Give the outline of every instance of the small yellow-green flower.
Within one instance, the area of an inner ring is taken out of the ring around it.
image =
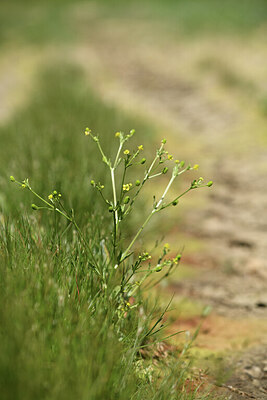
[[[50,194],[48,197],[49,200],[52,200],[53,198],[53,194]]]
[[[169,243],[165,243],[164,246],[165,249],[169,249],[170,247]]]
[[[130,153],[130,152],[127,148],[124,152],[125,155],[129,155]]]
[[[85,130],[84,134],[87,136],[91,134],[91,130],[87,127]]]
[[[175,163],[178,164],[179,164],[180,161],[179,160],[175,160]]]
[[[116,138],[119,138],[120,136],[120,132],[116,132],[115,135]]]
[[[127,183],[129,184],[124,184],[123,187],[123,191],[125,192],[129,191],[132,185],[131,183]]]
[[[143,145],[139,145],[138,148],[139,151],[143,150]]]
[[[195,164],[193,167],[194,170],[198,170],[199,166],[198,164]]]
[[[168,156],[168,160],[172,160],[173,158],[173,156],[169,154]]]

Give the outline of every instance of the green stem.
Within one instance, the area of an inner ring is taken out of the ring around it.
[[[55,212],[56,211],[59,213],[71,222],[73,222],[73,220],[60,210],[57,208],[55,208]]]
[[[160,210],[158,211],[160,211],[170,206],[171,204],[172,206],[172,203],[178,200],[190,191],[192,190],[192,187],[189,188],[181,194],[178,196],[173,200],[164,206],[162,206]]]
[[[102,156],[103,161],[108,165],[108,162],[106,157],[104,153],[100,144],[99,140],[96,141],[96,142],[100,152]]]
[[[121,187],[120,198],[120,202],[122,201],[123,193],[123,187],[125,179],[126,174],[126,170],[127,168],[128,167],[124,166],[123,176],[122,178]]]
[[[129,245],[122,255],[121,260],[122,262],[128,254],[133,245],[145,227],[153,215],[156,211],[154,208],[151,213],[148,216],[138,231]]]
[[[29,186],[29,190],[38,198],[47,205],[51,208],[53,209],[54,208],[51,204],[51,203],[48,202],[40,196],[30,187]]]
[[[113,167],[110,169],[111,173],[111,177],[112,185],[113,195],[115,218],[115,225],[117,231],[118,219],[117,200],[116,190],[115,179],[114,171],[114,167]]]
[[[115,170],[117,166],[119,157],[123,144],[123,142],[121,142],[119,146],[119,147],[114,163],[113,167],[114,169]]]
[[[164,200],[165,197],[172,184],[176,177],[177,176],[173,175],[170,180],[161,198],[158,202],[155,207],[155,210],[159,210],[158,209]]]
[[[145,183],[149,178],[149,174],[150,174],[156,162],[159,157],[158,153],[161,153],[162,149],[163,149],[164,145],[162,144],[159,150],[151,164],[149,168],[145,174],[145,175],[141,184],[139,188],[132,199],[125,213],[125,214],[129,214],[128,213],[135,200],[139,194]]]
[[[141,227],[138,231],[133,239],[123,254],[121,260],[123,260],[128,254],[133,245],[145,227],[155,212],[157,212],[162,203],[163,202],[166,195],[176,177],[177,176],[173,175],[172,176],[161,198],[158,202],[155,207],[144,222]]]

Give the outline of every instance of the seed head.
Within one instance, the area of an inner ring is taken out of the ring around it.
[[[144,164],[146,162],[146,158],[142,158],[141,162],[139,163]]]
[[[15,178],[12,176],[10,176],[10,180],[11,182],[15,182]]]
[[[135,184],[136,186],[140,186],[140,182],[141,184],[140,180],[136,180]]]
[[[34,205],[36,204],[31,204],[31,208],[34,210],[38,210],[38,206]]]
[[[213,185],[213,181],[209,181],[207,184],[208,187],[211,187]]]

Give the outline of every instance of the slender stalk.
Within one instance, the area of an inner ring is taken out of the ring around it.
[[[113,197],[114,203],[115,217],[115,221],[116,231],[117,229],[118,221],[118,217],[117,202],[116,187],[115,182],[114,167],[113,167],[110,169],[111,173],[111,179],[112,183]]]
[[[140,234],[143,230],[153,215],[156,211],[154,208],[151,213],[148,216],[138,231],[129,245],[122,255],[121,260],[122,261],[128,254],[133,245],[139,236]]]
[[[116,260],[116,254],[117,238],[117,231],[115,217],[115,212],[113,212],[113,231],[114,229],[113,238],[113,252],[114,260]]]
[[[128,167],[124,166],[123,176],[122,178],[121,187],[120,198],[120,202],[122,201],[123,193],[123,187],[125,179],[126,174],[126,170],[127,168]]]
[[[40,196],[29,186],[29,190],[38,198],[47,205],[51,208],[53,209],[54,207],[48,202]]]
[[[71,222],[73,222],[73,220],[60,210],[57,208],[55,208],[55,212],[56,211],[66,218],[68,220]]]
[[[119,147],[114,163],[113,167],[114,169],[115,170],[117,166],[119,157],[123,144],[123,142],[121,142],[119,146]]]
[[[99,140],[96,140],[97,145],[102,156],[104,162],[107,163],[107,159],[104,153],[100,144]]]
[[[153,215],[153,214],[159,210],[159,208],[164,200],[165,197],[172,184],[176,177],[177,176],[173,174],[163,194],[153,210],[152,211],[142,225],[125,251],[122,256],[122,260],[125,258],[135,242],[145,227]],[[156,159],[155,157],[155,159],[154,162]],[[151,167],[150,170],[151,172]]]
[[[173,200],[164,206],[162,206],[160,210],[162,210],[168,207],[174,202],[178,200],[190,191],[192,190],[192,187],[189,187],[188,189],[178,196]]]
[[[164,200],[165,197],[172,184],[176,177],[177,176],[173,175],[172,176],[163,194],[161,198],[156,205],[155,210],[159,210],[158,209]]]
[[[160,154],[164,146],[163,144],[162,144],[156,155],[149,168],[146,172],[142,182],[139,188],[136,192],[131,201],[125,213],[125,214],[129,214],[128,213],[135,200],[139,194],[145,183],[150,177],[149,176],[156,162],[159,157],[159,152]]]

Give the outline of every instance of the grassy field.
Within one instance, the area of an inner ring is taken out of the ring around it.
[[[261,30],[266,21],[267,5],[265,0],[220,1],[208,0],[128,1],[82,1],[75,3],[70,0],[46,1],[20,0],[4,1],[0,4],[0,47],[5,59],[14,61],[9,74],[22,72],[31,85],[22,102],[12,108],[0,124],[0,389],[3,398],[8,400],[55,399],[178,400],[215,399],[217,395],[206,393],[207,386],[201,389],[192,369],[192,360],[183,354],[191,339],[183,338],[175,351],[169,353],[169,347],[159,356],[157,344],[167,333],[150,329],[168,302],[148,302],[149,295],[140,289],[135,292],[133,308],[129,306],[127,294],[118,295],[117,288],[121,281],[121,271],[115,272],[112,264],[107,267],[107,257],[112,251],[112,218],[90,185],[92,178],[108,187],[108,178],[93,143],[86,140],[83,133],[86,126],[100,135],[104,150],[115,156],[115,132],[137,130],[132,145],[144,145],[149,159],[153,153],[162,132],[160,125],[133,112],[128,112],[102,97],[86,74],[86,69],[78,65],[72,51],[82,43],[93,41],[102,26],[115,20],[116,24],[131,19],[141,24],[153,24],[174,41],[180,36],[185,42],[201,36],[222,34],[231,37],[246,37]],[[91,249],[87,250],[76,229],[72,229],[66,221],[58,216],[31,210],[31,203],[37,201],[27,190],[15,187],[9,180],[10,174],[21,180],[28,177],[35,190],[45,198],[55,189],[61,192],[66,210],[74,209],[76,220]],[[127,242],[143,218],[142,212],[147,206],[147,196],[138,205],[137,213],[125,231],[124,237]],[[24,53],[39,58],[32,70],[19,65]],[[23,89],[17,86],[12,96],[20,96]],[[6,87],[0,71],[0,90]],[[100,277],[94,271],[94,264],[100,265]],[[164,218],[153,228],[160,231]],[[130,259],[124,267],[131,269]],[[204,306],[197,307],[200,316]],[[18,54],[18,67],[14,54]],[[149,350],[142,354],[143,347]]]

